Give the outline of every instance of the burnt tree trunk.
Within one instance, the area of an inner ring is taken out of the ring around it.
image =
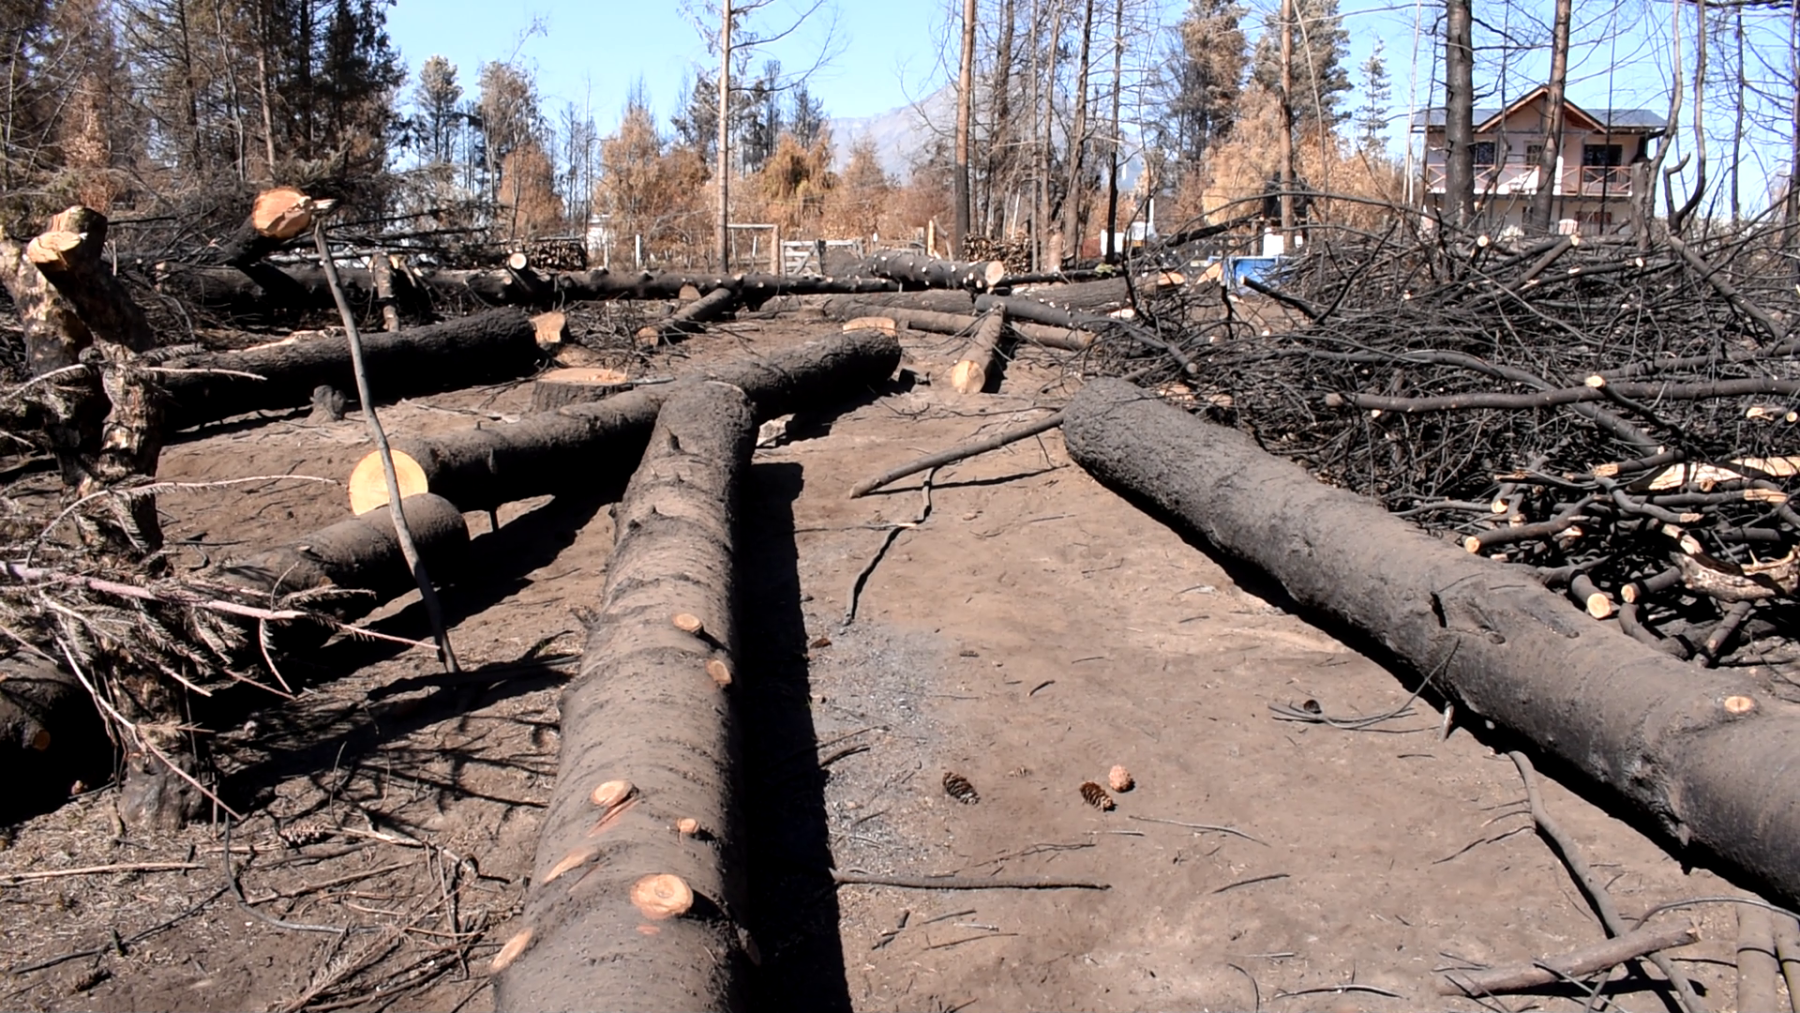
[[[580,674],[562,695],[559,775],[543,820],[525,912],[496,964],[498,1006],[522,1009],[580,1008],[608,995],[610,1005],[641,1009],[741,1010],[752,962],[741,936],[746,897],[742,818],[734,792],[739,751],[732,704],[735,646],[733,552],[736,505],[753,450],[755,427],[750,401],[735,386],[705,381],[687,387],[663,404],[643,458],[616,511],[618,540],[609,561],[599,616],[590,628]],[[668,887],[658,898],[645,895],[652,883]]]
[[[962,313],[954,313],[854,301],[847,297],[828,301],[826,311],[833,319],[852,321],[861,318],[882,318],[913,330],[952,335],[968,333],[979,325],[983,318]],[[1089,347],[1097,338],[1093,332],[1008,320],[1007,327],[1021,338],[1044,347],[1070,351],[1080,351]]]
[[[1445,89],[1446,101],[1445,124],[1446,164],[1445,205],[1446,218],[1458,226],[1467,226],[1475,216],[1475,187],[1473,156],[1474,130],[1473,110],[1474,96],[1473,74],[1474,54],[1472,39],[1472,0],[1446,0],[1445,39]]]
[[[1373,638],[1469,712],[1506,726],[1636,808],[1667,833],[1685,860],[1710,856],[1762,884],[1783,904],[1800,899],[1800,786],[1784,772],[1786,759],[1800,751],[1800,709],[1761,694],[1754,680],[1685,665],[1595,623],[1548,589],[1428,535],[1362,497],[1321,484],[1297,465],[1271,457],[1241,433],[1202,421],[1123,381],[1093,381],[1070,402],[1062,431],[1072,457],[1097,478],[1271,575],[1298,601]]]
[[[156,376],[167,395],[164,411],[165,427],[171,431],[259,410],[305,407],[319,385],[354,391],[353,371],[347,346],[340,336],[269,344],[239,351],[186,356],[169,361]],[[422,327],[363,336],[364,361],[380,399],[389,400],[507,380],[531,373],[540,355],[537,326],[519,309],[500,309]],[[219,370],[256,374],[261,380],[210,372]]]
[[[251,213],[243,224],[216,247],[214,258],[218,263],[241,268],[255,263],[311,229],[317,215],[329,210],[336,202],[331,200],[315,201],[299,189],[283,186],[261,192],[254,200]]]
[[[622,482],[638,462],[658,411],[681,384],[640,387],[596,402],[571,405],[505,425],[395,441],[397,463],[408,471],[416,466],[416,485],[445,497],[465,510],[490,509],[506,502],[583,486],[587,488]],[[853,333],[788,349],[758,359],[722,364],[707,371],[702,378],[726,382],[745,390],[762,420],[851,398],[886,381],[900,365],[900,346],[893,336],[874,332]]]
[[[418,282],[441,299],[472,299],[490,305],[550,306],[585,301],[676,299],[687,289],[703,294],[722,288],[732,290],[752,310],[776,296],[885,293],[901,290],[900,282],[878,277],[790,276],[766,274],[698,275],[675,273],[619,273],[597,270],[533,274],[534,283],[522,284],[519,272],[507,270],[473,271],[454,270],[418,271]],[[169,262],[150,265],[148,271],[159,290],[210,310],[249,318],[295,309],[327,309],[335,306],[321,269],[313,265],[281,267],[258,262],[251,271]],[[337,272],[352,305],[370,305],[378,296],[368,269],[348,269]]]
[[[383,505],[368,513],[318,529],[290,542],[222,563],[212,574],[223,581],[269,593],[275,599],[302,592],[331,588],[370,592],[363,595],[335,597],[306,606],[347,621],[363,616],[384,602],[418,587],[401,551],[388,506]],[[428,494],[408,495],[403,500],[405,519],[428,570],[439,577],[455,571],[467,550],[470,536],[461,510],[443,498]]]
[[[898,250],[885,250],[876,253],[865,262],[864,268],[869,274],[899,282],[908,288],[959,289],[971,291],[987,291],[1005,276],[1005,265],[998,261],[964,262],[936,259],[920,253]]]

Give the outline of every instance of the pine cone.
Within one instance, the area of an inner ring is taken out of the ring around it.
[[[979,802],[979,794],[971,783],[962,776],[953,772],[946,772],[942,781],[945,792],[951,797],[965,804],[975,804]]]
[[[1110,794],[1098,784],[1092,781],[1082,783],[1080,789],[1082,796],[1087,803],[1103,811],[1110,811],[1114,809],[1116,804]]]

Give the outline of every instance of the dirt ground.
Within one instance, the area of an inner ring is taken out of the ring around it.
[[[960,398],[945,382],[902,384],[789,426],[786,441],[757,451],[742,538],[742,687],[761,1010],[1478,1009],[1476,1002],[1433,995],[1433,970],[1529,960],[1603,937],[1589,906],[1525,815],[1520,777],[1486,728],[1454,728],[1385,668],[1282,608],[1279,594],[1243,586],[1217,560],[1072,467],[1055,432],[940,471],[859,501],[844,497],[853,482],[912,457],[1028,420],[1067,396],[1054,362],[1030,355],[1012,364],[1001,394]],[[597,603],[613,531],[602,496],[570,494],[472,516],[473,560],[442,595],[467,675],[443,677],[429,651],[388,642],[336,642],[283,668],[297,699],[222,693],[195,713],[216,735],[224,799],[246,816],[226,838],[222,821],[163,838],[124,834],[105,788],[5,832],[0,859],[0,1007],[42,1009],[491,1010],[486,964],[517,913],[557,759],[557,693],[581,644],[581,610]],[[304,532],[347,516],[341,487],[291,480],[165,494],[160,503],[184,567]],[[343,477],[367,448],[359,418],[319,425],[294,415],[220,427],[165,451],[162,478],[196,482],[250,476]],[[1546,777],[1546,798],[1629,915],[1670,899],[1742,892],[1704,869],[1687,869],[1618,815]],[[392,434],[420,434],[502,422],[528,409],[528,384],[393,405],[382,413]],[[829,868],[875,874],[1052,875],[1104,882],[1107,891],[925,891],[830,884]],[[739,323],[688,343],[653,372],[823,336],[834,326],[805,313]],[[1716,1009],[1733,1009],[1734,913],[1712,906],[1692,911],[1703,940],[1676,957]],[[947,377],[956,339],[907,334],[908,365],[920,380]],[[1402,712],[1362,732],[1283,720],[1270,708],[1308,702],[1336,717]],[[1138,782],[1108,813],[1085,805],[1078,786],[1124,764]],[[378,612],[375,628],[415,639],[427,633],[415,594]],[[1491,1008],[1581,1009],[1587,996],[1568,989],[1487,1002]],[[1616,1008],[1668,1009],[1646,977],[1630,976]],[[898,522],[905,524],[869,576],[846,623],[851,587]],[[959,803],[941,785],[947,771],[971,781],[980,801]]]

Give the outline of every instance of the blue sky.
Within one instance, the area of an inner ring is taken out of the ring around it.
[[[458,65],[465,89],[472,89],[479,63],[510,56],[515,50],[536,69],[547,110],[561,109],[563,101],[590,106],[603,131],[615,121],[632,83],[641,78],[657,111],[666,119],[687,76],[698,63],[712,64],[706,45],[678,0],[587,0],[399,0],[388,12],[388,32],[413,72],[428,55],[442,54]],[[842,52],[814,78],[814,92],[825,96],[832,116],[863,116],[891,109],[929,90],[924,81],[942,82],[936,64],[938,47],[927,2],[877,3],[849,1],[840,4],[836,37]],[[820,28],[809,25],[770,51],[790,68],[807,66],[820,41]],[[780,3],[758,16],[770,30],[786,27],[794,7]],[[546,33],[519,41],[534,19],[542,19]]]
[[[480,62],[518,55],[537,72],[546,112],[554,117],[567,101],[589,109],[603,133],[613,129],[632,83],[641,79],[665,127],[686,76],[699,64],[713,61],[686,8],[700,5],[686,0],[399,0],[387,15],[390,34],[411,71],[436,52],[458,64],[465,88],[472,91]],[[946,0],[836,0],[835,58],[811,82],[833,117],[869,117],[923,97],[947,81]],[[1571,63],[1570,98],[1594,106],[1666,108],[1670,3],[1654,0],[1618,0],[1604,4],[1577,4],[1576,44]],[[1340,8],[1351,38],[1350,65],[1359,67],[1380,39],[1392,78],[1392,150],[1403,150],[1409,97],[1422,107],[1434,98],[1428,86],[1435,65],[1438,0],[1342,0]],[[1745,150],[1746,183],[1757,192],[1750,202],[1759,204],[1769,177],[1780,171],[1781,143],[1766,132],[1782,125],[1765,126],[1761,144]],[[1521,95],[1547,71],[1547,55],[1542,51],[1510,54],[1504,67],[1508,94]],[[823,20],[770,49],[790,69],[807,65],[819,49]],[[1475,0],[1490,25],[1533,35],[1525,18],[1492,0]],[[755,16],[766,31],[784,27],[808,0],[779,0]],[[1708,108],[1715,174],[1730,123],[1718,119],[1725,95],[1715,93]],[[1502,67],[1491,50],[1484,54],[1477,90],[1496,91]],[[1254,36],[1275,0],[1246,0],[1245,28]],[[1187,6],[1187,0],[1147,0],[1167,25]],[[1415,53],[1415,15],[1422,15],[1415,94],[1408,67]],[[1526,0],[1521,8],[1547,21],[1551,0]],[[1757,16],[1764,30],[1785,38],[1785,19]],[[534,21],[544,25],[543,33],[525,37]],[[1476,45],[1492,42],[1478,26]],[[1691,33],[1686,41],[1687,59],[1692,60]]]

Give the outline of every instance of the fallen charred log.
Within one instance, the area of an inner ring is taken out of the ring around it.
[[[740,293],[728,288],[719,288],[683,305],[662,322],[642,328],[636,334],[640,342],[653,345],[668,343],[705,330],[705,325],[729,316],[740,301]]]
[[[1691,846],[1765,885],[1786,904],[1800,898],[1800,788],[1782,774],[1784,759],[1800,748],[1800,715],[1792,706],[1761,695],[1750,680],[1696,669],[1602,628],[1535,583],[1438,541],[1351,493],[1321,484],[1297,466],[1270,456],[1243,434],[1201,421],[1120,380],[1098,380],[1085,387],[1068,406],[1063,434],[1073,458],[1101,481],[1155,507],[1220,550],[1267,571],[1302,605],[1320,610],[1375,639],[1466,711],[1505,725],[1641,811],[1683,849]]]
[[[402,492],[430,490],[469,510],[490,509],[504,503],[580,485],[589,487],[622,481],[637,464],[659,409],[682,384],[645,386],[592,403],[576,404],[528,417],[510,425],[481,428],[434,437],[395,440],[396,463],[414,475],[412,487],[402,475]],[[763,358],[721,365],[704,372],[703,378],[727,382],[746,391],[760,421],[850,397],[883,383],[899,367],[900,346],[892,335],[864,331],[783,350]],[[385,503],[385,492],[352,479],[353,504]],[[359,466],[360,473],[372,477],[376,470]]]
[[[241,351],[212,353],[172,359],[157,369],[157,378],[166,393],[164,425],[172,431],[253,411],[300,407],[310,403],[316,388],[325,384],[341,390],[355,390],[348,344],[340,337],[322,337],[265,345]],[[519,309],[501,309],[398,332],[380,332],[363,335],[363,354],[379,398],[389,400],[502,381],[526,375],[534,369],[541,351],[534,321]]]
[[[556,784],[542,822],[531,887],[519,927],[494,961],[499,1006],[522,1009],[580,1008],[598,996],[627,997],[632,1009],[741,1009],[752,958],[739,928],[745,920],[745,873],[740,809],[733,795],[738,753],[731,697],[734,691],[733,532],[736,501],[749,467],[755,432],[751,406],[741,390],[724,383],[690,384],[663,404],[645,453],[617,509],[618,543],[609,559],[600,612],[589,633],[580,673],[561,698],[562,747]]]
[[[615,273],[605,269],[567,272],[537,272],[526,264],[516,269],[484,270],[417,270],[417,281],[438,299],[482,305],[553,306],[582,301],[673,299],[727,289],[753,310],[776,296],[884,293],[899,291],[900,283],[883,278],[761,274],[697,275],[672,272]],[[277,265],[263,261],[256,276],[230,268],[166,262],[150,266],[147,273],[158,290],[207,310],[237,316],[259,316],[290,309],[327,309],[334,305],[322,270],[315,265]],[[378,298],[375,283],[368,268],[339,269],[339,279],[353,305],[372,305]]]
[[[847,321],[868,317],[885,318],[910,329],[934,333],[958,335],[972,332],[981,322],[981,316],[911,308],[893,303],[879,304],[850,297],[838,297],[827,301],[826,312],[831,318]],[[1091,332],[1011,320],[1006,320],[1007,328],[1025,340],[1044,347],[1069,351],[1080,351],[1090,347],[1097,337]]]
[[[1006,266],[998,261],[961,262],[936,259],[914,251],[884,250],[874,254],[865,263],[864,270],[869,274],[898,281],[909,288],[944,289],[961,289],[974,292],[991,290],[1006,276]]]
[[[388,507],[383,505],[364,514],[318,529],[290,542],[220,564],[212,576],[221,581],[267,594],[271,600],[288,600],[344,623],[359,618],[388,600],[418,587],[405,561]],[[462,512],[446,499],[428,494],[408,495],[403,500],[405,518],[424,565],[440,578],[455,572],[466,555],[470,537]],[[280,641],[288,649],[321,642],[332,630],[313,623],[311,630],[286,634]]]

